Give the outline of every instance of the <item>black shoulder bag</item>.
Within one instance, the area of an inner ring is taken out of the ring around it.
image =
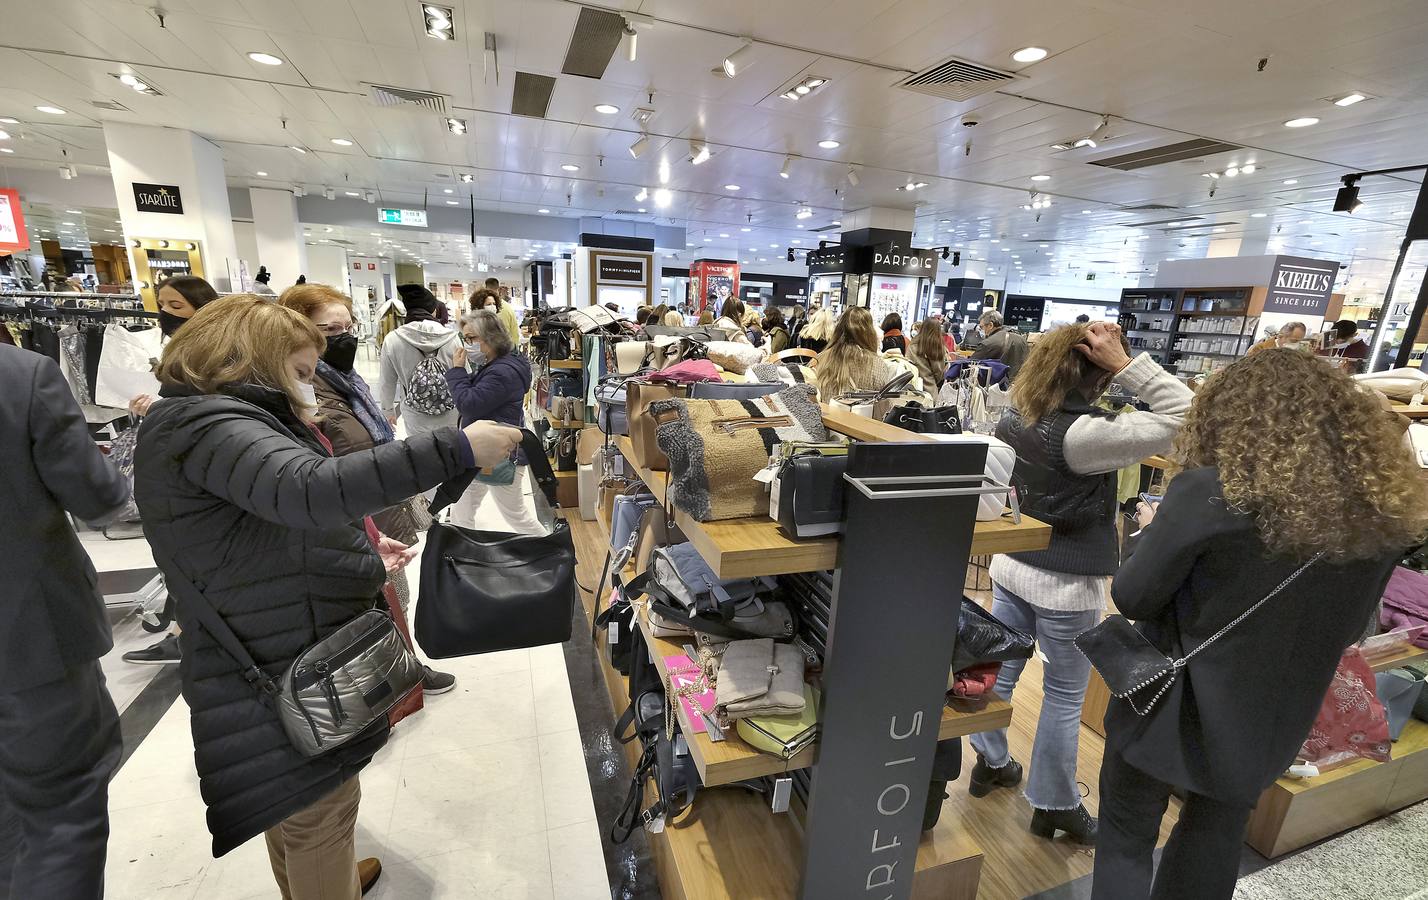
[[[556,503],[556,480],[539,438],[524,429],[521,443],[537,487],[537,513],[548,533],[531,535],[475,530],[433,521],[423,553],[419,599],[415,619],[415,638],[429,657],[446,658],[560,643],[571,637],[573,609],[576,603],[575,553],[568,525],[553,514]],[[469,474],[442,485],[430,509],[433,515],[457,499],[472,479]]]

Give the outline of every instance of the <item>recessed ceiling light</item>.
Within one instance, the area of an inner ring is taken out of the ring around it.
[[[453,200],[448,200],[444,202],[448,205],[459,205],[459,201]]]
[[[1253,218],[1263,218],[1267,216],[1267,214],[1262,212],[1258,212],[1256,213],[1252,213],[1250,217]]]
[[[1318,124],[1320,120],[1318,117],[1307,116],[1295,118],[1288,120],[1283,123],[1285,127],[1294,128],[1299,128],[1311,126]]]
[[[306,154],[307,150],[302,147],[294,145],[289,145],[289,149],[290,149],[301,154]]]
[[[727,191],[738,191],[741,189],[741,185],[731,183],[730,184],[726,184],[722,187]]]
[[[831,225],[836,226],[841,226],[842,222],[838,220],[833,220],[835,221],[830,222]]]
[[[740,231],[746,233],[751,231],[752,229],[750,227],[744,226],[746,227],[741,227]]]
[[[602,103],[594,106],[596,112],[607,115],[612,115],[616,114],[620,111],[618,106],[611,104]]]
[[[1298,183],[1298,179],[1294,179],[1285,179],[1282,183],[1285,185],[1294,185]]]
[[[356,198],[361,196],[361,192],[351,191],[345,191],[345,196],[352,197]]]
[[[0,117],[0,123],[9,124],[19,124],[19,120],[11,117]]]
[[[1012,59],[1017,62],[1024,63],[1030,63],[1039,61],[1043,59],[1048,55],[1048,51],[1039,47],[1030,46],[1022,48],[1011,54]]]
[[[826,139],[818,142],[818,147],[825,149],[836,149],[841,146],[840,142],[832,139]]]
[[[1217,227],[1212,229],[1212,233],[1223,233],[1226,229],[1222,227]]]
[[[268,173],[265,171],[256,171],[255,174],[258,177],[268,177]]]
[[[801,244],[803,240],[799,239],[793,239],[792,242],[794,244]]]
[[[283,60],[279,57],[265,52],[249,52],[247,55],[250,60],[262,64],[272,66],[277,66],[283,64]]]
[[[329,141],[336,146],[352,146],[353,142],[350,140],[343,138],[333,138]]]
[[[642,214],[647,212],[647,209],[644,207],[639,207],[638,209],[637,207],[637,212],[642,213]]]
[[[1353,105],[1369,98],[1365,95],[1358,92],[1353,92],[1331,101],[1337,106],[1344,107]]]
[[[568,172],[575,172],[580,170],[580,166],[572,163],[561,164],[561,169]]]
[[[1249,175],[1254,173],[1257,169],[1256,164],[1250,163],[1241,167],[1240,170],[1241,174]]]
[[[46,105],[40,105],[35,107],[36,110],[45,113],[55,115],[62,115],[66,114],[66,110],[57,107]]]
[[[1032,181],[1042,182],[1050,180],[1051,176],[1044,174],[1040,174],[1031,176]]]
[[[551,211],[547,208],[539,208],[538,213],[543,214],[547,214]]]

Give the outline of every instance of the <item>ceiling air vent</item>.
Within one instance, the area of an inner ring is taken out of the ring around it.
[[[959,102],[996,90],[1014,81],[1018,77],[1012,73],[953,58],[924,70],[903,81],[900,86],[908,90]]]
[[[511,112],[516,115],[539,118],[545,118],[556,81],[552,76],[540,75],[516,71]]]
[[[1172,205],[1150,203],[1123,208],[1128,211],[1145,210],[1169,210],[1178,209],[1180,208]]]
[[[573,30],[561,70],[563,74],[575,75],[597,79],[602,77],[624,34],[624,16],[611,11],[582,7]]]
[[[116,101],[108,100],[92,100],[91,105],[95,107],[112,111],[117,111],[130,112],[129,108]]]
[[[1141,222],[1133,222],[1119,223],[1123,227],[1138,228],[1172,224],[1179,225],[1183,223],[1191,223],[1203,221],[1203,217],[1195,216],[1181,216],[1176,218]],[[1188,224],[1187,227],[1200,227],[1193,224]]]
[[[407,89],[371,84],[367,84],[368,95],[372,102],[382,107],[403,107],[432,112],[443,115],[447,113],[446,99],[444,95],[433,92]]]
[[[1127,171],[1198,158],[1241,149],[1240,146],[1203,138],[1196,139],[1096,160],[1087,160],[1090,164]]]

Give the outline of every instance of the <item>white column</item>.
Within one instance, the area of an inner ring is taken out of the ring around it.
[[[342,247],[331,244],[317,244],[307,247],[307,268],[306,272],[308,283],[327,284],[342,292],[350,295],[352,290],[349,280],[346,251]]]
[[[296,201],[290,189],[250,188],[254,230],[258,254],[257,261],[250,261],[251,272],[256,273],[258,266],[265,266],[271,276],[270,286],[279,293],[294,283],[299,275],[310,275],[307,249],[298,216]]]
[[[221,152],[217,146],[193,132],[170,128],[104,121],[103,132],[123,230],[126,237],[191,240],[200,242],[205,277],[220,292],[231,290],[229,264],[238,262]],[[178,186],[182,205],[182,213],[138,212],[133,187],[135,183]],[[131,265],[136,251],[130,247]]]

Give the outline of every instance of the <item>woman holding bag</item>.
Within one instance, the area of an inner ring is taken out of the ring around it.
[[[460,431],[452,426],[338,458],[330,458],[308,426],[317,407],[311,382],[326,341],[312,322],[291,310],[251,295],[235,295],[205,305],[169,344],[157,373],[164,397],[141,426],[135,465],[135,495],[156,563],[170,585],[191,583],[207,603],[176,603],[185,663],[180,669],[183,695],[190,708],[196,762],[216,857],[265,832],[269,856],[282,895],[291,900],[356,900],[381,872],[377,860],[356,861],[354,828],[360,793],[356,776],[387,739],[386,719],[376,720],[362,735],[326,753],[310,757],[292,744],[275,705],[196,616],[210,606],[269,678],[283,674],[303,651],[374,609],[381,609],[385,564],[358,523],[363,517],[471,470],[503,460],[520,439],[519,431],[483,422]]]
[[[1292,763],[1318,713],[1344,649],[1364,633],[1397,559],[1428,532],[1428,490],[1392,416],[1343,374],[1296,350],[1270,349],[1236,362],[1212,376],[1196,396],[1171,454],[1181,468],[1111,587],[1115,604],[1156,650],[1176,660],[1196,652],[1144,717],[1126,700],[1113,700],[1107,714],[1093,892],[1095,900],[1162,898],[1222,900],[1233,895],[1247,821],[1262,792]],[[1152,857],[1169,794],[1178,786],[1187,797],[1152,884]],[[1142,712],[1160,686],[1130,695]],[[1213,641],[1212,637],[1252,608],[1253,612]]]
[[[351,299],[328,285],[306,283],[286,289],[276,302],[307,317],[327,341],[312,381],[319,409],[315,425],[329,444],[333,456],[342,456],[391,442],[396,437],[364,379],[355,369],[355,358],[359,343],[353,329]],[[426,504],[425,497],[415,497],[374,514],[371,518],[377,532],[404,545],[414,545],[421,537],[411,504]],[[393,613],[411,645],[406,615],[410,602],[410,591],[404,570],[389,571],[387,588],[397,600]],[[423,693],[435,695],[454,689],[455,676],[424,666]],[[423,707],[419,696],[395,710],[393,722]]]
[[[446,378],[463,427],[480,420],[489,420],[521,428],[524,420],[523,400],[532,383],[531,367],[526,358],[517,351],[493,309],[478,309],[463,316],[461,322],[463,345],[457,349]],[[544,532],[524,491],[527,462],[523,451],[517,450],[513,459],[504,461],[492,470],[478,474],[452,509],[452,523],[474,529],[477,510],[488,493],[514,532],[522,534],[539,534]],[[485,361],[474,373],[466,368],[468,357],[478,355]]]

